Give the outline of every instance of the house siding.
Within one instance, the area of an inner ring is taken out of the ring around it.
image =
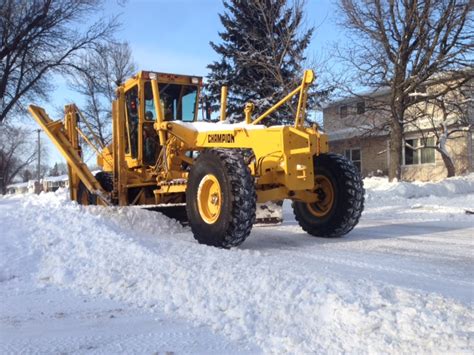
[[[345,140],[333,141],[328,142],[330,151],[339,154],[344,155],[346,149],[350,149],[359,148],[361,152],[361,176],[370,176],[374,175],[387,174],[388,170],[387,161],[387,137],[368,137],[366,138],[354,138]]]
[[[365,137],[367,138],[356,137],[343,140],[329,141],[329,147],[330,151],[338,154],[344,155],[346,149],[360,148],[361,152],[361,175],[365,177],[383,174],[388,175],[388,136],[383,137]],[[456,175],[460,175],[468,173],[474,170],[472,162],[473,153],[472,148],[472,135],[470,131],[465,133],[460,133],[455,137],[448,140],[447,144],[447,148],[454,160]],[[447,170],[445,166],[440,153],[436,151],[434,163],[411,165],[402,165],[402,179],[409,181],[435,181],[443,179],[447,176]],[[408,135],[407,139],[421,137],[418,135]]]
[[[388,174],[388,163],[389,159],[388,144],[389,136],[381,124],[388,121],[389,110],[380,108],[384,105],[386,109],[388,95],[385,93],[376,99],[381,105],[372,104],[373,108],[367,105],[364,114],[357,114],[357,102],[361,102],[361,98],[346,99],[326,107],[323,111],[323,126],[329,138],[329,147],[332,152],[344,154],[346,149],[360,148],[361,152],[361,173],[364,177],[381,173]],[[449,138],[446,144],[455,165],[456,175],[464,174],[474,170],[473,137],[473,130],[466,132],[460,132]],[[427,181],[444,179],[448,174],[440,153],[435,152],[435,163],[411,165],[401,165],[402,180],[416,180]],[[414,124],[407,124],[405,128],[405,139],[421,138],[420,129],[424,130],[423,135],[428,136],[432,135],[431,124],[428,120],[422,119]],[[419,103],[417,109],[433,110],[431,104]],[[339,111],[341,105],[347,106],[347,116],[341,117]],[[472,115],[473,110],[469,106],[468,111],[470,121],[474,122]],[[436,114],[435,120],[439,119],[439,112],[435,110]]]
[[[446,169],[440,153],[435,151],[435,162],[430,164],[408,165],[402,165],[402,176],[403,180],[412,181],[416,180],[423,181],[435,181],[443,179],[447,176],[447,169]],[[454,162],[456,174],[457,175],[465,174],[472,170],[472,166],[470,160],[472,146],[470,143],[470,132],[460,133],[448,140],[446,146],[452,157]],[[408,135],[407,138],[416,138],[420,136]]]

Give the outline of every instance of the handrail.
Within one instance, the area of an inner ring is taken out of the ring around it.
[[[295,127],[299,126],[303,123],[302,116],[304,115],[306,106],[307,98],[307,92],[308,88],[314,79],[314,72],[311,70],[305,70],[303,77],[302,82],[299,86],[288,94],[282,99],[274,105],[253,121],[250,123],[254,125],[258,123],[275,111],[279,108],[299,92],[300,93],[299,98],[297,109],[295,117]]]
[[[67,106],[70,114],[78,114],[81,118],[81,119],[86,125],[90,133],[96,142],[103,151],[99,151],[99,148],[95,145],[92,142],[80,128],[76,124],[75,128],[76,130],[86,143],[95,151],[97,155],[102,157],[103,160],[108,160],[104,154],[104,150],[105,146],[101,142],[98,136],[94,132],[90,124],[79,109],[75,104],[71,104]]]
[[[73,106],[75,110],[80,116],[82,120],[86,125],[89,131],[89,132],[92,136],[101,149],[104,149],[105,147],[95,133],[90,124],[82,113],[79,109],[75,104],[71,104],[71,106]],[[88,143],[91,145],[92,145],[92,143]]]
[[[76,130],[84,140],[96,153],[96,154],[101,156],[104,158],[102,154],[98,149],[88,138],[82,131],[79,127],[76,126],[75,128]]]

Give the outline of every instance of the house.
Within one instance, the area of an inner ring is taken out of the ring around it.
[[[69,186],[69,177],[66,173],[65,175],[44,177],[46,178],[42,179],[42,183],[43,191],[49,192],[53,192],[59,189],[60,188],[68,188]]]
[[[332,102],[323,109],[323,127],[329,138],[330,151],[344,155],[352,160],[363,176],[382,175],[387,175],[390,158],[388,120],[390,115],[388,102],[390,93],[389,89],[381,89],[374,92],[359,95]],[[447,176],[447,170],[440,153],[432,148],[426,148],[434,145],[436,141],[435,132],[439,133],[439,128],[443,121],[452,132],[446,142],[446,148],[452,158],[457,175],[474,171],[473,150],[473,128],[466,129],[465,123],[462,130],[454,132],[462,114],[463,122],[474,122],[474,110],[472,104],[468,104],[465,112],[451,112],[445,117],[440,114],[435,106],[427,102],[422,102],[411,107],[406,116],[412,119],[404,126],[404,148],[402,152],[402,179],[427,181],[441,179]],[[413,95],[423,95],[433,89],[429,87]],[[473,101],[472,90],[468,90],[469,102]]]
[[[8,185],[6,189],[6,193],[9,194],[20,194],[27,193],[28,191],[28,182],[24,182],[20,183],[17,183]]]
[[[7,186],[7,194],[15,194],[34,193],[35,191],[35,187],[38,186],[36,180],[30,180],[27,182],[23,182],[11,184]]]
[[[31,180],[27,182],[23,182],[7,185],[7,194],[14,194],[35,193],[39,193],[42,191],[49,192],[53,192],[61,188],[69,188],[69,179],[68,174],[64,175],[53,177],[52,176],[43,178],[40,184],[35,180]]]

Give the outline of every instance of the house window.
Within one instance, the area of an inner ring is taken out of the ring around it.
[[[355,148],[357,149],[347,149],[345,150],[345,154],[346,158],[352,161],[359,171],[360,173],[361,169],[361,152],[359,148]]]
[[[409,96],[408,103],[411,104],[416,102],[422,101],[424,101],[423,97],[426,92],[427,92],[426,87],[422,86],[421,87],[417,87],[414,91],[415,92],[410,93]]]
[[[406,139],[405,142],[404,156],[405,158],[405,165],[415,165],[424,164],[435,163],[435,150],[432,148],[418,148],[424,146],[434,146],[434,137],[430,137],[426,139],[426,144],[424,144],[424,140],[419,138],[417,139]]]
[[[357,102],[356,109],[357,107],[357,114],[364,114],[365,112],[365,101],[359,101],[361,102]]]
[[[343,118],[347,116],[348,114],[348,107],[347,105],[343,105],[339,107],[339,109],[340,117]]]

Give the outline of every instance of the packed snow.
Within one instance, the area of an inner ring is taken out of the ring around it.
[[[383,178],[365,179],[366,208],[359,225],[348,236],[338,239],[321,239],[308,236],[299,227],[293,218],[290,204],[284,203],[284,224],[268,227],[255,227],[246,242],[239,248],[223,250],[197,244],[188,228],[158,213],[137,208],[84,207],[68,200],[67,190],[38,195],[8,196],[0,197],[0,299],[0,353],[42,352],[141,353],[163,352],[186,353],[332,353],[345,352],[366,353],[473,352],[473,293],[474,178],[474,174],[435,183],[389,183]]]

